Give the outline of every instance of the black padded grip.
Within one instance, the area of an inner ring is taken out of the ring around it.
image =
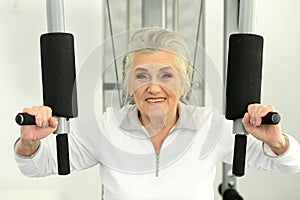
[[[281,119],[281,118],[279,114],[280,113],[274,112],[269,112],[267,115],[262,118],[262,124],[269,125],[275,125],[279,123]]]
[[[230,120],[234,120],[242,117],[247,110],[248,105],[254,103],[260,103],[261,95],[261,87],[262,65],[263,43],[263,39],[261,36],[252,34],[232,34],[229,39],[228,62],[227,74],[226,97],[226,118]]]
[[[247,136],[245,135],[241,135],[237,134],[236,136],[235,134],[235,142],[233,159],[232,172],[234,175],[239,177],[244,175],[245,169],[246,152],[247,144]]]
[[[53,115],[60,117],[71,118],[78,116],[77,103],[77,95],[75,78],[76,78],[75,66],[74,43],[74,39],[72,34],[66,33],[48,33],[42,35],[40,39],[41,45],[41,59],[42,73],[43,93],[43,97],[44,105],[52,108]]]
[[[16,123],[19,125],[36,125],[35,118],[35,117],[27,113],[18,113],[15,118]]]
[[[228,189],[224,192],[223,196],[223,200],[243,200],[243,199],[235,189],[231,188],[232,189]]]
[[[61,175],[66,175],[70,173],[69,155],[68,137],[68,135],[66,134],[59,134],[56,136],[57,150],[57,154],[58,170],[58,174]]]

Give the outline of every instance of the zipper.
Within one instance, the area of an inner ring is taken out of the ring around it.
[[[159,175],[159,165],[160,151],[158,152],[156,152],[156,169],[155,176],[158,177]]]
[[[170,131],[166,138],[165,139],[162,143],[159,151],[157,153],[154,146],[152,143],[155,153],[156,164],[155,177],[158,177],[159,175],[159,170],[160,160],[160,156],[161,150],[164,144],[167,139],[171,134],[173,132],[174,126]]]

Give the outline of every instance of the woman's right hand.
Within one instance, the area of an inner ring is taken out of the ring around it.
[[[27,113],[33,116],[35,116],[36,125],[31,125],[21,126],[20,137],[20,138],[16,145],[16,153],[23,156],[30,156],[34,154],[38,148],[40,144],[40,139],[42,139],[46,137],[55,131],[57,128],[58,123],[56,119],[52,115],[52,110],[50,107],[44,106],[34,106],[31,108],[25,108],[24,107],[23,112]]]

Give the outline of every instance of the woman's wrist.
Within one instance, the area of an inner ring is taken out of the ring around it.
[[[280,141],[272,143],[267,143],[267,145],[269,145],[271,149],[275,154],[280,155],[286,152],[289,146],[289,140],[287,136],[283,135],[282,136],[282,137]]]
[[[16,154],[20,155],[21,156],[27,156],[25,157],[31,156],[37,151],[40,145],[40,140],[24,140],[21,138],[20,138],[16,141],[15,146],[15,150]]]

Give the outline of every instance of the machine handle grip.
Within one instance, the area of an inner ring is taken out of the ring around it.
[[[57,152],[58,174],[61,175],[65,175],[70,174],[69,152],[68,138],[68,134],[66,133],[59,133],[61,134],[57,134],[56,138]],[[16,123],[22,126],[27,125],[36,125],[35,118],[36,117],[27,113],[18,113],[15,118]]]
[[[236,176],[240,177],[244,175],[245,171],[246,150],[247,148],[247,135],[237,134],[235,136],[235,142],[233,160],[232,173]],[[275,125],[279,123],[281,119],[280,115],[276,112],[269,112],[267,115],[262,118],[262,124],[267,125]]]
[[[236,134],[235,137],[235,142],[233,159],[232,172],[234,175],[240,177],[244,175],[245,169],[246,152],[247,142],[247,135],[242,135]]]
[[[262,124],[269,125],[275,125],[279,123],[281,119],[281,117],[279,113],[275,112],[269,112],[267,115],[262,118]]]
[[[17,124],[22,126],[25,125],[36,125],[35,118],[36,117],[27,113],[18,113],[15,118],[15,120]]]
[[[56,136],[57,152],[58,171],[58,174],[61,175],[65,175],[70,174],[70,170],[69,155],[68,135],[67,133],[66,133],[64,134],[59,134]]]

